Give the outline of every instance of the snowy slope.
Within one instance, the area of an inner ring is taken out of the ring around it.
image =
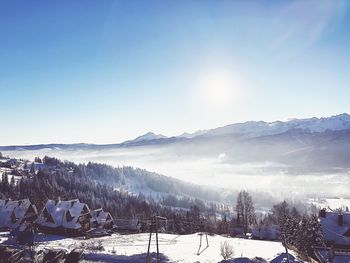
[[[206,135],[214,136],[214,135],[237,134],[245,134],[251,137],[256,137],[268,135],[280,134],[290,130],[299,129],[308,132],[314,132],[337,131],[346,130],[350,129],[350,115],[346,113],[330,117],[320,118],[294,119],[285,122],[281,121],[270,122],[258,121],[250,121],[242,123],[237,123],[218,128],[205,131],[199,131],[192,134],[185,133],[179,137],[193,138],[197,136]]]
[[[152,141],[153,140],[164,139],[168,138],[165,136],[160,134],[156,134],[152,132],[149,132],[136,138],[135,139],[123,142],[122,144],[130,144],[142,142]]]
[[[206,247],[206,243],[204,238],[200,249],[199,250],[200,238],[198,234],[187,235],[159,234],[159,249],[161,253],[169,258],[171,262],[184,262],[188,263],[193,262],[210,263],[219,262],[223,259],[220,255],[220,245],[222,241],[227,241],[234,247],[235,257],[244,257],[251,258],[260,257],[270,261],[276,258],[281,259],[276,262],[282,262],[283,258],[277,256],[284,252],[284,248],[279,242],[263,241],[244,239],[223,237],[218,235],[212,236],[208,236],[209,247]],[[101,241],[105,251],[100,252],[84,251],[92,259],[91,253],[96,254],[92,257],[96,260],[106,258],[106,255],[113,255],[118,263],[118,257],[125,259],[125,256],[140,255],[137,261],[133,258],[130,262],[143,262],[145,259],[144,255],[147,251],[149,233],[141,233],[143,234],[123,235],[114,234],[111,236],[85,240],[76,238],[69,238],[63,239],[59,237],[44,235],[39,235],[36,239],[38,245],[36,249],[53,248],[65,248],[69,251],[75,247],[80,247],[82,243],[96,242]],[[151,252],[156,252],[155,239],[153,235],[151,246]],[[115,250],[115,254],[111,253]],[[200,251],[199,255],[196,253]]]

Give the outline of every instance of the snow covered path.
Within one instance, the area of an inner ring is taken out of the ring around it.
[[[284,247],[278,242],[263,241],[224,237],[216,235],[214,236],[208,236],[209,246],[207,249],[204,235],[200,255],[196,255],[199,248],[200,236],[197,234],[187,235],[159,234],[159,246],[160,252],[168,257],[171,262],[186,262],[184,263],[197,262],[206,263],[219,262],[223,259],[220,254],[220,245],[222,241],[227,241],[234,247],[235,257],[246,257],[250,258],[259,257],[269,260],[275,259],[277,255],[284,252]],[[98,259],[98,253],[104,254],[126,256],[137,255],[146,253],[148,244],[149,234],[143,232],[142,234],[124,235],[113,234],[112,236],[89,239],[88,240],[73,238],[64,238],[56,236],[44,235],[37,236],[36,240],[39,244],[38,249],[49,248],[66,248],[70,250],[74,248],[82,246],[84,244],[100,243],[104,248],[103,252],[95,252]],[[155,235],[152,236],[151,252],[156,252],[155,239]],[[85,251],[89,253],[93,251]]]

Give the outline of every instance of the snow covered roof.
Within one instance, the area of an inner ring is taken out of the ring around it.
[[[92,218],[91,219],[92,221],[96,221],[98,225],[102,225],[106,223],[114,221],[110,213],[108,212],[103,211],[103,210],[101,207],[100,209],[92,210],[90,212]]]
[[[34,205],[32,205],[29,199],[24,199],[22,200],[0,200],[0,228],[9,227],[15,227],[21,224],[23,220],[27,218],[28,217],[34,216],[38,213]]]
[[[320,216],[319,218],[321,223],[324,237],[325,240],[330,242],[334,240],[335,244],[342,245],[350,245],[350,213],[348,212],[343,213],[335,212],[330,212],[326,211],[324,217]],[[342,223],[339,223],[340,218],[338,217],[342,217]]]
[[[77,199],[73,200],[66,201],[56,200],[48,200],[37,222],[40,225],[54,228],[62,226],[62,227],[72,229],[78,229],[82,226],[79,222],[80,216],[84,215],[89,214],[90,211],[88,207],[85,203],[82,203]]]

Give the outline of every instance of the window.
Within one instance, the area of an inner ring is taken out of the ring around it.
[[[16,214],[15,216],[14,210],[11,214],[11,221],[12,223],[16,223],[17,221]]]
[[[74,217],[72,216],[69,210],[66,212],[66,221],[70,222],[71,221],[72,221]]]

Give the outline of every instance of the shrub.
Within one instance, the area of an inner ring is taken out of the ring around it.
[[[221,256],[225,259],[224,260],[232,258],[234,255],[234,251],[233,246],[227,241],[223,241],[225,242],[221,242],[220,248],[220,252]]]

